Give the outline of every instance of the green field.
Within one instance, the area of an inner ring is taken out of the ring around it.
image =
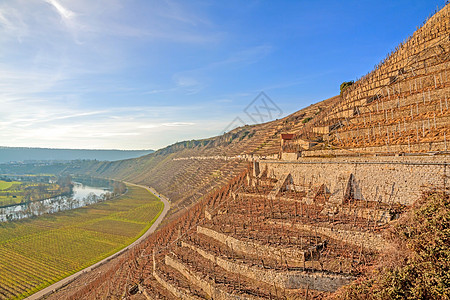
[[[21,182],[15,181],[8,182],[6,181],[0,180],[0,206],[14,204],[19,203],[23,200],[22,194],[20,191]]]
[[[23,202],[40,200],[49,198],[57,196],[64,192],[61,187],[56,184],[45,183],[27,182],[11,181],[11,182],[0,180],[0,206],[3,206],[15,204]]]
[[[163,204],[160,200],[145,189],[133,186],[128,186],[128,192],[116,199],[81,208],[19,221],[0,223],[0,299],[22,298],[33,293],[110,255],[123,248],[135,240],[145,232],[162,212]]]
[[[16,181],[9,182],[5,182],[7,181],[0,180],[0,191],[6,190],[10,188],[12,186],[16,184],[17,185],[21,183]]]

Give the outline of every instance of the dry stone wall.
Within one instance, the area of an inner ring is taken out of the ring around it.
[[[450,142],[442,142],[438,143],[419,143],[413,144],[413,143],[401,145],[388,145],[373,147],[375,146],[368,147],[354,148],[335,150],[321,150],[305,151],[301,153],[301,157],[320,157],[349,156],[353,156],[363,154],[371,154],[375,153],[390,154],[418,153],[423,152],[438,152],[442,149],[450,148]]]
[[[309,231],[315,234],[321,234],[336,240],[340,240],[352,245],[365,248],[365,249],[370,250],[378,251],[380,252],[389,248],[389,244],[380,234],[376,234],[369,232],[362,232],[354,230],[341,230],[343,229],[314,226],[306,224],[295,224],[293,225],[288,222],[277,221],[275,222],[270,222],[274,225],[282,225],[287,226],[291,225],[296,228],[302,230]]]
[[[308,159],[304,158],[294,161],[276,161],[260,160],[260,166],[262,170],[266,169],[269,176],[279,179],[287,173],[291,174],[295,185],[304,187],[305,191],[318,184],[325,184],[334,198],[343,199],[351,175],[353,175],[353,194],[356,199],[385,202],[389,204],[394,203],[409,205],[413,204],[420,197],[423,190],[430,189],[448,189],[449,171],[450,163],[446,156],[433,158],[421,157],[393,157],[389,158],[385,157],[347,158],[348,159],[336,158]]]
[[[184,276],[190,281],[205,291],[212,299],[223,300],[235,299],[238,300],[255,300],[260,298],[258,297],[252,297],[240,295],[233,295],[219,289],[215,287],[215,285],[204,278],[201,278],[198,274],[194,274],[191,270],[180,261],[179,260],[168,255],[166,255],[165,259],[165,263],[179,271]]]
[[[180,299],[193,300],[200,300],[201,298],[189,295],[188,294],[183,292],[179,287],[176,287],[171,284],[165,280],[155,271],[153,273],[154,278],[158,281],[158,283],[162,286]]]
[[[214,239],[218,241],[237,252],[242,253],[255,255],[259,255],[263,254],[267,256],[276,257],[282,257],[287,260],[294,262],[305,262],[305,254],[303,250],[291,249],[283,249],[270,246],[254,242],[240,240],[233,237],[213,230],[202,226],[197,226],[197,232],[205,235]]]
[[[189,243],[183,242],[183,246],[191,249],[226,270],[233,273],[237,273],[252,279],[262,281],[270,284],[274,284],[281,288],[286,289],[310,288],[315,290],[331,292],[335,291],[340,287],[349,283],[356,279],[352,276],[337,274],[329,274],[321,272],[293,271],[279,271],[263,268],[256,266],[252,266],[228,260],[211,254],[201,249],[191,245]]]

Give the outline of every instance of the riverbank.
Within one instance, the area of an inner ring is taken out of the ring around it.
[[[26,218],[34,217],[46,214],[69,210],[113,199],[122,195],[115,195],[110,192],[108,187],[97,188],[74,182],[70,194],[61,196],[62,195],[50,198],[7,205],[0,206],[0,222],[13,221]]]

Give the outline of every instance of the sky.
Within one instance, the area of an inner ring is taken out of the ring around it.
[[[187,1],[155,0],[0,0],[0,146],[40,147],[86,149],[158,149],[179,141],[216,136],[237,125],[251,124],[285,116],[309,105],[336,95],[342,82],[357,79],[368,72],[439,7],[445,4],[445,0],[353,0],[242,1],[234,0],[220,1],[192,0]],[[267,105],[275,108],[257,119],[247,108]]]

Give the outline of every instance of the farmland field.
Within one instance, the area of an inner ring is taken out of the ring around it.
[[[3,190],[9,189],[12,185],[16,184],[20,184],[20,182],[15,181],[9,182],[1,180],[0,181],[0,191]]]
[[[22,196],[17,197],[18,192],[17,194],[16,188],[20,186],[22,182],[15,181],[11,181],[11,182],[0,180],[0,206],[5,205],[19,203],[22,201]]]
[[[28,181],[8,181],[0,180],[0,206],[4,206],[11,205],[23,202],[27,202],[46,199],[47,198],[55,197],[62,194],[67,191],[57,184],[53,183],[40,183]]]
[[[128,192],[116,199],[72,210],[34,218],[6,223],[0,223],[0,299],[22,298],[35,292],[108,256],[123,248],[135,240],[147,230],[162,211],[163,205],[160,200],[143,188],[128,185]]]

